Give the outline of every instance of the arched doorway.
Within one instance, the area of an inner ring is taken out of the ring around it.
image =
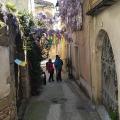
[[[118,111],[118,88],[117,77],[115,65],[115,61],[113,52],[109,37],[107,33],[103,30],[101,30],[98,35],[98,38],[96,44],[96,50],[97,56],[96,57],[98,62],[96,63],[98,64],[100,64],[96,66],[100,68],[97,68],[98,76],[100,77],[99,80],[101,80],[97,83],[100,83],[100,89],[102,90],[99,90],[101,93],[100,92],[101,102],[107,109],[111,114],[111,111],[113,115],[113,111],[115,113],[117,117]],[[119,118],[115,119],[117,120]]]

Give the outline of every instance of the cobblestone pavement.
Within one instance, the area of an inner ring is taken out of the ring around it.
[[[68,81],[64,81],[60,83],[57,83],[56,81],[52,83],[47,83],[47,85],[43,87],[43,90],[40,96],[34,97],[31,98],[30,103],[26,111],[25,115],[24,120],[100,120],[99,116],[96,111],[94,106],[89,100],[82,92],[82,91],[77,89],[74,82],[69,80]]]

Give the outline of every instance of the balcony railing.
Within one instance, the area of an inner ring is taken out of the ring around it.
[[[89,15],[93,16],[99,13],[106,8],[112,5],[116,2],[120,0],[91,0],[90,3],[90,8],[87,13],[87,15]]]

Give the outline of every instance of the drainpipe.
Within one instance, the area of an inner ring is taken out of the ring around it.
[[[89,38],[89,53],[90,65],[90,75],[91,87],[91,101],[93,101],[93,97],[92,84],[92,64],[91,66],[92,62],[92,59],[91,61],[92,57],[91,55],[92,55],[91,51],[91,47],[90,36],[90,25],[91,21],[89,19],[89,27],[88,25],[89,29],[88,27],[89,30],[89,34],[88,32]]]

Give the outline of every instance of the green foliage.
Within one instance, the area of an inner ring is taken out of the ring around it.
[[[10,13],[11,14],[14,16],[16,16],[19,28],[19,30],[20,40],[18,44],[21,43],[21,46],[23,43],[23,50],[26,51],[27,53],[27,57],[29,62],[27,62],[31,64],[29,66],[29,70],[31,81],[31,89],[33,93],[37,93],[37,91],[41,85],[41,76],[42,70],[40,66],[40,62],[45,58],[46,58],[47,54],[46,54],[48,50],[45,45],[45,42],[41,43],[41,45],[40,46],[38,41],[36,44],[36,40],[33,35],[32,30],[34,33],[34,28],[37,28],[39,26],[41,28],[45,27],[44,25],[44,21],[41,22],[40,20],[38,23],[38,21],[34,19],[33,15],[31,14],[27,11],[20,11],[18,12],[14,3],[9,0],[6,3],[6,7]],[[39,37],[40,40],[43,35],[42,30],[38,37]],[[4,24],[1,20],[0,22],[0,29],[3,25],[4,27]],[[23,51],[21,52],[25,53]]]
[[[42,27],[46,27],[44,22],[39,20],[38,19],[37,24],[38,26]]]
[[[22,12],[18,12],[18,16],[20,24],[22,29],[21,30],[26,33],[27,31],[25,30],[29,29],[29,31],[31,27],[34,26],[34,22],[32,14],[27,13],[29,12],[24,11]]]
[[[118,120],[118,112],[114,111],[110,111],[109,114],[111,118],[111,120]]]
[[[7,1],[6,4],[6,8],[7,8],[9,12],[16,12],[17,9],[16,8],[15,4],[11,1]]]
[[[46,48],[45,43],[46,40],[40,44],[38,41],[36,44],[36,41],[34,37],[34,34],[30,31],[33,31],[31,30],[38,27],[36,26],[42,27],[43,29],[44,23],[39,21],[40,24],[37,23],[33,16],[33,15],[25,11],[22,12],[18,12],[18,16],[17,14],[19,20],[20,28],[22,36],[22,39],[24,44],[23,45],[23,49],[27,51],[27,54],[28,60],[30,64],[29,69],[30,67],[29,71],[31,79],[31,91],[33,95],[37,94],[38,92],[39,87],[42,85],[41,76],[42,70],[40,66],[40,62],[44,59],[45,59],[48,54],[46,53],[48,53],[48,49]],[[41,39],[43,35],[42,30],[41,32],[38,37],[40,38],[38,39]]]
[[[22,37],[24,42],[23,43],[23,49],[27,51],[31,50],[32,48],[32,43],[29,39],[29,37],[25,37],[24,39],[24,36]]]
[[[18,16],[19,22],[20,26],[19,24],[21,32],[23,41],[24,42],[23,49],[29,51],[27,50],[31,50],[32,44],[31,40],[30,39],[30,33],[33,26],[34,28],[35,24],[32,14],[27,13],[29,12],[24,11],[22,12],[18,12]]]
[[[6,27],[6,24],[0,20],[0,29],[4,27],[5,25]]]

